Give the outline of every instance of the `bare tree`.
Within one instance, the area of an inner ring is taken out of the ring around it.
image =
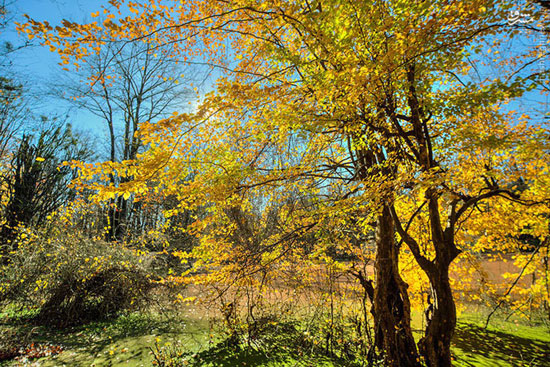
[[[8,157],[8,153],[11,148],[15,137],[29,116],[29,111],[27,98],[22,98],[28,95],[28,90],[22,84],[18,75],[15,75],[11,69],[12,64],[10,56],[15,51],[28,45],[28,42],[18,46],[14,46],[10,41],[1,41],[0,44],[0,161],[5,164]],[[0,34],[3,34],[8,26],[13,20],[13,14],[12,9],[8,9],[15,3],[12,1],[0,0]]]
[[[100,118],[107,130],[108,138],[108,160],[115,162],[135,159],[143,145],[136,133],[141,123],[152,122],[166,117],[175,110],[181,110],[184,103],[190,99],[190,90],[182,83],[178,83],[183,71],[174,61],[164,57],[162,50],[149,44],[116,42],[106,44],[98,55],[90,56],[77,74],[73,74],[71,80],[62,84],[57,90],[58,94],[71,101],[79,108],[86,109]],[[139,204],[120,197],[111,201],[108,211],[109,229],[106,240],[121,240],[125,237],[131,217],[139,211]],[[122,180],[112,174],[110,178],[113,184],[119,184]]]
[[[25,102],[23,99],[23,87],[10,79],[0,76],[0,161],[5,161],[15,136],[25,121],[28,116],[28,110]]]

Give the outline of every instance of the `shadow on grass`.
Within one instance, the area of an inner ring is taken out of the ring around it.
[[[188,354],[186,360],[186,366],[194,367],[205,366],[234,367],[232,366],[337,366],[354,366],[348,361],[343,361],[337,358],[332,358],[314,353],[309,354],[303,353],[300,348],[294,348],[290,346],[286,348],[280,347],[270,348],[266,347],[256,348],[240,346],[230,346],[227,342],[223,341],[205,350],[192,355]]]
[[[463,352],[458,361],[461,366],[550,366],[550,344],[537,338],[533,338],[528,335],[516,335],[492,329],[486,329],[473,324],[459,323],[457,327],[453,341],[454,346]]]
[[[160,357],[158,362],[168,360],[176,365],[197,367],[202,366],[218,366],[222,367],[243,366],[309,366],[313,367],[320,366],[343,366],[349,367],[365,365],[352,354],[340,355],[341,351],[337,349],[337,353],[325,349],[307,335],[301,331],[299,323],[295,321],[277,322],[269,322],[269,320],[262,320],[263,322],[252,329],[252,336],[249,344],[237,336],[227,336],[219,342],[206,344],[202,350],[195,352],[176,347],[162,350],[156,345],[155,357]],[[169,362],[164,365],[173,365]]]
[[[255,366],[266,364],[269,362],[278,363],[283,363],[286,358],[282,355],[268,355],[263,351],[252,348],[245,348],[228,346],[226,342],[220,342],[208,349],[193,355],[193,356],[189,361],[189,366],[197,366],[210,365],[223,367],[224,366],[240,366],[244,365]]]

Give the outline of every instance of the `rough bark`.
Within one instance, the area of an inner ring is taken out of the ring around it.
[[[407,292],[407,285],[399,275],[398,264],[398,248],[396,244],[394,224],[389,208],[385,205],[383,211],[379,216],[376,234],[376,240],[377,250],[375,268],[376,285],[374,295],[375,343],[378,349],[383,351],[386,365],[395,367],[420,366],[419,359],[410,324],[410,305]]]
[[[451,353],[450,349],[451,341],[456,325],[456,309],[449,280],[449,266],[445,264],[436,264],[433,271],[427,274],[430,280],[433,303],[430,307],[430,312],[424,336],[418,343],[420,352],[428,367],[442,367],[451,366]]]
[[[429,279],[431,288],[433,303],[430,307],[432,315],[429,315],[424,337],[418,343],[420,353],[424,358],[426,365],[430,367],[446,367],[452,365],[450,347],[456,324],[456,309],[449,278],[449,269],[450,265],[460,252],[456,246],[454,238],[454,224],[457,216],[452,214],[447,227],[443,229],[440,213],[438,194],[433,190],[428,190],[427,193],[431,235],[435,250],[436,258],[423,268]]]

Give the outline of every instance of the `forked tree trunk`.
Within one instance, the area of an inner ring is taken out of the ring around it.
[[[398,264],[398,249],[395,239],[395,232],[394,223],[389,208],[385,206],[379,217],[376,233],[376,242],[377,248],[375,268],[376,285],[374,295],[375,342],[378,349],[384,352],[385,365],[399,367],[420,366],[419,359],[410,324],[410,304],[407,292],[407,285],[399,275]]]
[[[456,309],[449,280],[449,265],[435,263],[433,270],[427,273],[430,281],[431,287],[433,304],[430,306],[431,310],[425,331],[425,335],[418,343],[420,352],[428,367],[444,367],[451,366],[451,352],[450,350],[451,342],[456,326]]]

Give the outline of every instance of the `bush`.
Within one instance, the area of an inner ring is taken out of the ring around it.
[[[148,291],[152,288],[148,270],[152,258],[143,252],[126,248],[118,243],[111,244],[100,241],[88,239],[78,235],[58,235],[54,238],[33,234],[24,229],[19,235],[19,249],[9,255],[6,265],[1,267],[0,300],[23,303],[28,306],[36,305],[41,308],[36,320],[42,323],[63,327],[106,317],[125,309],[135,308],[147,298]]]
[[[187,357],[191,354],[185,348],[178,343],[173,344],[171,343],[166,343],[162,346],[158,337],[154,344],[150,349],[151,353],[153,357],[152,365],[159,367],[183,367],[188,365]]]

